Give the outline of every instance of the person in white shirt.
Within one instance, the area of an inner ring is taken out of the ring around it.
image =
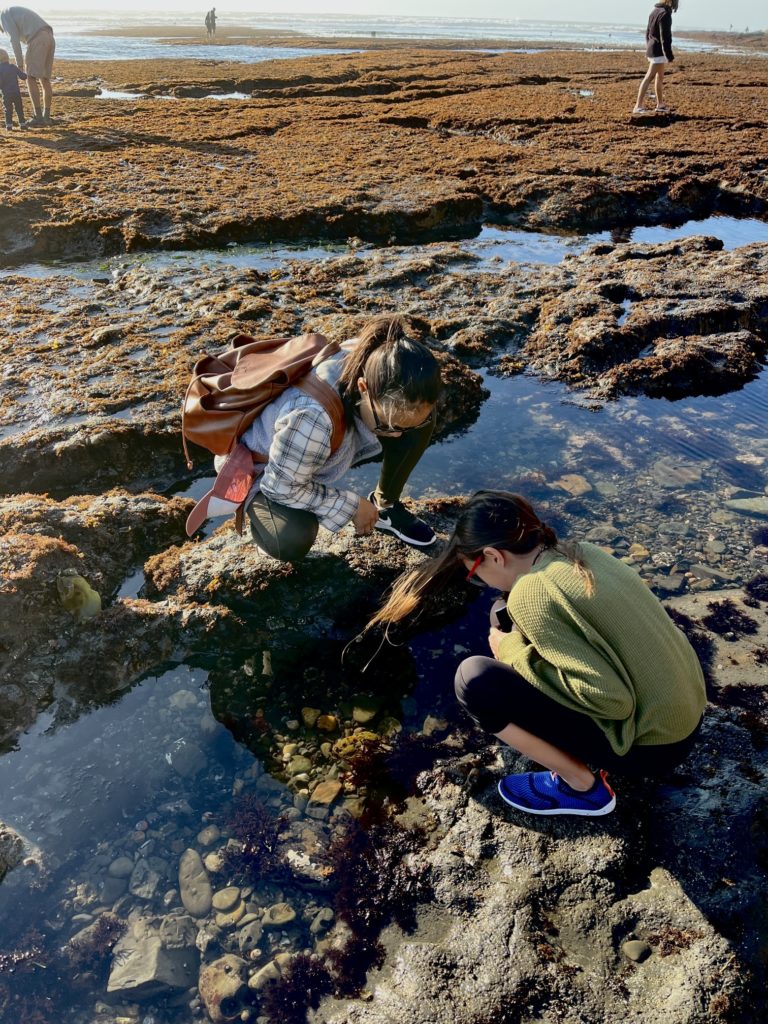
[[[33,118],[28,121],[28,125],[51,124],[52,91],[51,82],[55,45],[53,30],[37,13],[25,7],[11,6],[0,11],[0,28],[9,36],[18,68],[27,73],[29,93],[34,112]],[[26,55],[22,51],[22,43],[26,44]]]

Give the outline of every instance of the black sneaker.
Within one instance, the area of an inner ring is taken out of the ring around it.
[[[419,547],[428,547],[436,541],[436,534],[426,523],[408,511],[402,503],[398,501],[389,507],[379,510],[379,517],[375,525],[377,529],[391,533],[406,543]],[[369,500],[376,504],[373,491],[369,496]]]

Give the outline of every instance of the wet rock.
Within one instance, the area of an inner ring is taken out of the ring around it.
[[[136,863],[130,878],[128,887],[131,893],[142,899],[151,900],[155,897],[162,877],[157,871],[153,870],[145,859],[141,858]]]
[[[200,970],[199,987],[200,996],[212,1021],[216,1024],[237,1019],[244,1006],[248,990],[244,979],[247,966],[245,961],[232,954],[228,954],[205,966]]]
[[[179,888],[183,905],[194,918],[204,918],[210,911],[212,907],[212,890],[208,876],[199,854],[196,850],[188,849],[181,855],[179,871]]]
[[[111,862],[108,868],[108,874],[113,877],[118,879],[125,878],[129,878],[133,872],[134,868],[134,862],[132,858],[125,856],[120,856]]]
[[[164,917],[161,922],[159,932],[163,945],[167,949],[195,948],[198,929],[192,917],[184,914],[175,914]]]
[[[575,497],[579,497],[592,491],[592,485],[581,474],[572,473],[565,474],[553,482],[553,485],[558,487]]]
[[[309,802],[309,807],[316,806],[328,806],[334,802],[342,791],[342,784],[336,780],[329,779],[319,783],[312,791]]]
[[[0,881],[2,881],[6,874],[22,860],[24,849],[22,838],[14,830],[0,821]]]
[[[279,980],[281,976],[280,970],[277,964],[273,961],[257,971],[249,978],[248,987],[254,991],[261,991],[269,984]]]
[[[227,912],[217,912],[215,915],[215,922],[218,928],[229,929],[236,927],[246,915],[246,903],[241,900]]]
[[[254,920],[240,928],[237,933],[237,940],[240,951],[244,957],[248,957],[253,950],[258,948],[262,938],[263,930],[260,920]]]
[[[355,722],[362,725],[367,724],[373,720],[379,712],[382,704],[382,700],[376,697],[360,695],[354,698],[354,704],[352,713],[352,717]]]
[[[630,960],[634,962],[641,963],[651,955],[652,949],[646,942],[639,940],[628,940],[622,944],[621,949],[622,953]]]
[[[321,715],[317,721],[316,726],[319,731],[332,733],[338,729],[338,721],[334,715]]]
[[[744,516],[761,519],[768,519],[768,497],[758,496],[752,498],[741,498],[729,500],[725,502],[725,507],[731,511]]]
[[[197,841],[201,847],[209,847],[219,840],[221,834],[218,826],[214,825],[207,826],[198,833]]]
[[[197,974],[197,952],[189,949],[165,949],[159,935],[150,928],[145,921],[138,920],[118,942],[113,951],[113,960],[106,991],[141,1001],[153,999],[189,988]]]
[[[215,910],[222,912],[229,912],[241,901],[241,892],[239,888],[234,886],[230,886],[214,892],[212,900],[212,905]]]
[[[296,912],[288,903],[282,902],[271,906],[266,910],[262,919],[262,925],[265,930],[282,928],[288,925],[294,921],[296,917]]]
[[[316,708],[304,707],[301,712],[302,716],[302,720],[306,728],[313,729],[321,716],[321,710]]]

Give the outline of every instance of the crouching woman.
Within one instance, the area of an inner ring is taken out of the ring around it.
[[[452,537],[443,554],[402,578],[373,622],[395,623],[414,611],[429,592],[445,585],[458,571],[506,594],[507,633],[492,623],[488,640],[493,657],[469,657],[460,664],[454,681],[458,700],[481,727],[548,770],[511,775],[499,781],[499,793],[512,807],[534,814],[604,815],[613,810],[616,800],[606,778],[607,771],[630,775],[663,775],[685,758],[697,740],[706,699],[702,670],[690,644],[634,570],[590,543],[562,544],[523,498],[503,491],[480,491],[470,498],[460,514]]]
[[[268,453],[268,459],[247,512],[253,541],[266,553],[285,562],[301,559],[312,547],[320,525],[335,533],[351,522],[358,534],[370,534],[374,528],[391,533],[408,544],[427,548],[436,538],[431,528],[407,510],[400,500],[404,486],[433,434],[435,406],[441,390],[440,368],[433,354],[423,343],[409,335],[408,318],[384,314],[369,321],[356,339],[343,344],[341,352],[319,364],[313,372],[338,392],[345,410],[345,432],[339,448],[332,449],[333,424],[329,413],[317,399],[292,386],[262,412],[240,439],[251,451]],[[382,453],[383,461],[377,489],[366,497],[335,485],[351,466]]]

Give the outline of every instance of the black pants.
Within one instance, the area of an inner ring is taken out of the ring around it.
[[[4,106],[6,127],[11,127],[13,123],[13,110],[15,109],[20,126],[25,123],[22,97],[20,93],[14,94],[3,93],[3,102]]]
[[[311,511],[284,506],[259,492],[247,510],[253,542],[275,559],[292,562],[302,559],[314,544],[319,526],[317,518]],[[396,437],[380,437],[383,455],[382,469],[375,495],[379,504],[391,504],[399,500],[407,480],[429,443],[435,425],[431,422],[422,428]]]
[[[620,774],[642,776],[666,773],[683,761],[693,747],[700,732],[701,722],[691,734],[683,740],[672,744],[634,746],[623,757],[614,752],[605,734],[589,715],[571,710],[548,697],[532,686],[510,666],[488,657],[473,656],[463,661],[456,672],[455,689],[459,702],[482,729],[498,735],[508,724],[513,724],[594,767],[606,769]]]

